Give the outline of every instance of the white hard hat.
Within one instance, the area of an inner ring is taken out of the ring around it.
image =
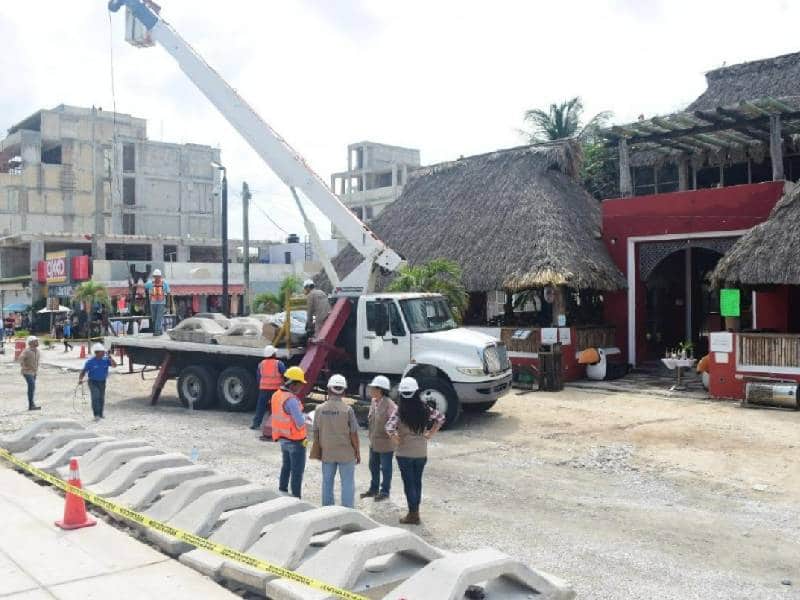
[[[31,335],[26,338],[26,344],[29,345],[34,342],[38,342],[38,337],[36,336]]]
[[[272,344],[265,346],[264,351],[264,356],[266,357],[270,357],[275,356],[276,352],[276,349]]]
[[[160,269],[155,269],[152,274],[154,277],[158,277],[162,276],[162,273]]]
[[[310,287],[314,287],[315,285],[314,281],[310,279],[306,279],[303,283],[303,287],[305,288]]]
[[[369,387],[378,388],[384,390],[388,392],[391,388],[390,380],[386,376],[378,375],[370,382]]]
[[[93,344],[91,349],[92,353],[103,352],[106,350],[103,344],[101,343],[97,343]]]
[[[398,391],[402,396],[409,397],[416,393],[419,389],[418,383],[416,379],[412,377],[404,377],[400,382],[398,387]]]
[[[333,390],[340,391],[338,390],[344,391],[347,387],[347,383],[346,379],[343,375],[339,374],[333,374],[329,379],[327,384],[327,388]]]

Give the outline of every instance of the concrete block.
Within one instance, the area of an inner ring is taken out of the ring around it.
[[[23,428],[17,432],[5,438],[0,438],[0,446],[10,452],[15,453],[24,451],[30,448],[39,440],[36,437],[47,431],[58,429],[62,430],[73,429],[83,429],[83,425],[72,419],[68,419],[60,418],[58,419],[41,419]]]
[[[248,483],[244,485],[215,490],[208,492],[187,506],[174,517],[167,522],[179,529],[204,537],[210,533],[224,512],[276,498],[276,493],[260,485]],[[156,531],[148,530],[145,536],[173,557],[193,549],[191,545]]]
[[[269,501],[257,504],[236,512],[209,537],[212,540],[238,550],[245,550],[255,543],[265,527],[296,513],[313,509],[312,505],[293,497],[280,497]],[[206,550],[197,548],[180,556],[179,561],[213,578],[217,577],[225,559]]]
[[[142,456],[129,461],[106,478],[88,487],[93,492],[104,497],[112,496],[120,494],[131,487],[137,479],[147,474],[162,468],[176,467],[192,465],[187,457],[178,453],[168,453],[151,456]]]
[[[117,503],[138,511],[151,503],[165,490],[170,489],[186,481],[213,474],[212,468],[201,465],[184,466],[160,469],[147,475],[122,494],[111,498]]]
[[[145,513],[152,518],[164,522],[170,520],[185,507],[209,491],[246,484],[249,482],[242,478],[223,475],[212,475],[186,481],[165,495],[150,507]]]
[[[524,600],[533,597],[543,600],[572,600],[576,594],[569,584],[551,575],[534,570],[494,549],[488,548],[448,556],[434,561],[385,596],[383,600],[398,600],[427,597],[445,600],[462,600],[469,585],[481,584],[486,600]]]
[[[55,450],[60,448],[72,441],[78,439],[96,438],[97,434],[91,431],[85,430],[55,430],[44,436],[34,446],[27,450],[17,454],[18,458],[29,463],[41,460],[52,454]]]
[[[372,580],[368,589],[372,595],[383,588],[389,589],[409,576],[409,571],[417,570],[429,562],[443,557],[443,553],[407,530],[396,527],[379,527],[342,536],[299,566],[298,572],[338,587],[358,592],[366,588],[359,580],[363,574],[368,560],[384,555],[399,554],[407,560],[386,566],[377,574],[369,574]],[[266,583],[266,595],[274,600],[325,600],[336,597],[325,592],[313,590],[289,580],[276,580]],[[441,598],[427,591],[409,598]]]
[[[80,458],[97,445],[107,442],[114,441],[113,437],[101,436],[100,437],[82,438],[73,440],[57,450],[44,460],[32,463],[32,465],[49,473],[55,473],[58,468],[68,464],[71,457],[76,457]]]
[[[140,447],[111,450],[85,468],[79,465],[83,485],[89,486],[103,480],[122,465],[135,458],[143,456],[151,456],[161,453],[156,449],[149,446],[144,446]]]
[[[370,529],[378,527],[378,523],[356,510],[340,506],[327,506],[292,515],[275,524],[254,544],[247,549],[247,553],[282,567],[293,569],[297,567],[302,560],[317,549],[311,548],[312,536],[336,530],[347,533]],[[226,560],[219,572],[222,578],[231,580],[253,591],[263,594],[266,582],[274,577],[264,572],[235,561]]]
[[[133,439],[131,440],[114,440],[101,443],[90,450],[80,458],[79,465],[81,469],[89,468],[94,462],[105,456],[108,452],[119,449],[147,446],[147,442],[142,439]],[[69,474],[69,469],[67,465],[57,470],[58,475],[65,479]]]

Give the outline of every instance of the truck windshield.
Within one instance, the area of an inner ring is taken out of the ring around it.
[[[404,316],[412,333],[421,333],[441,331],[457,328],[457,324],[445,299],[441,297],[432,297],[401,300],[400,302]]]

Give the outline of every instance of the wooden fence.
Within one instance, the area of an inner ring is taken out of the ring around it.
[[[737,334],[738,340],[738,346],[739,364],[747,366],[772,367],[800,367],[800,335],[787,334],[747,333]]]
[[[580,326],[572,328],[572,344],[576,351],[592,347],[610,347],[615,345],[615,328],[607,326]],[[537,353],[540,349],[541,329],[537,327],[530,328],[518,327],[504,327],[501,331],[501,339],[506,345],[509,351]],[[531,332],[528,338],[523,340],[512,338],[514,332],[521,329],[529,329]]]

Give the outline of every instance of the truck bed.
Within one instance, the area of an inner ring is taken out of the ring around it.
[[[152,350],[176,352],[189,352],[224,355],[234,355],[252,357],[263,357],[263,348],[251,348],[238,346],[215,344],[207,344],[173,341],[167,336],[156,337],[148,334],[131,336],[108,336],[104,338],[105,344],[108,349],[112,346],[123,347],[129,347]],[[277,348],[277,358],[285,360],[305,354],[305,348],[293,348],[289,352],[285,348]]]

